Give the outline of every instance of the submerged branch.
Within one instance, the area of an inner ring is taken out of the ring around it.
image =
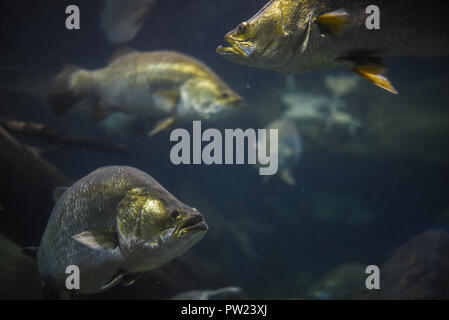
[[[27,122],[11,120],[0,120],[0,125],[6,130],[11,133],[43,139],[48,141],[66,145],[81,146],[108,151],[123,153],[128,153],[129,149],[128,145],[122,143],[97,140],[88,137],[66,134],[62,134],[45,126],[44,124],[32,122]]]

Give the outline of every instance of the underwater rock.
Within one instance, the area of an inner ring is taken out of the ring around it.
[[[27,256],[22,253],[22,248],[4,236],[0,234],[0,299],[42,299],[43,292],[36,261]]]
[[[442,231],[427,231],[416,236],[399,247],[385,265],[380,268],[380,289],[367,295],[368,298],[392,299],[405,299],[409,300],[420,299],[449,299],[449,233]]]
[[[366,267],[358,263],[347,263],[349,264],[344,264],[338,267],[327,274],[310,289],[307,295],[308,298],[324,300],[353,299],[360,291],[364,289],[366,276],[365,271]]]

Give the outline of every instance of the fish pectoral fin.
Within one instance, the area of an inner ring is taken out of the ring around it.
[[[338,10],[322,14],[316,18],[315,22],[320,26],[326,31],[334,35],[339,35],[343,32],[345,28],[349,23],[349,13],[343,9]]]
[[[127,286],[132,285],[135,281],[141,274],[142,273],[129,273],[123,270],[119,270],[112,278],[110,281],[101,287],[101,290],[106,290],[116,285],[120,284],[123,286]]]
[[[150,136],[153,136],[158,133],[164,130],[170,128],[168,127],[172,126],[176,119],[173,117],[167,117],[169,118],[165,118],[157,122],[155,126],[149,133]]]
[[[38,247],[25,247],[21,249],[22,253],[23,254],[27,256],[30,257],[35,260],[37,260],[37,257]]]
[[[305,32],[305,37],[301,45],[300,50],[301,55],[306,49],[308,45],[310,36],[312,19],[313,13],[313,11],[312,11],[309,17],[309,22],[308,20],[307,28]]]
[[[163,110],[168,112],[174,109],[179,101],[180,95],[178,92],[176,92],[168,90],[163,90],[153,94],[153,100],[157,107]]]
[[[394,94],[398,94],[397,90],[396,90],[388,79],[386,69],[384,64],[381,58],[375,57],[369,57],[367,58],[357,59],[353,60],[354,64],[350,69],[353,72],[363,78],[369,81],[375,85],[389,92]]]
[[[109,116],[114,112],[107,108],[100,102],[100,103],[93,104],[91,113],[94,120],[98,123],[102,122],[105,118],[109,117]]]
[[[105,290],[109,289],[118,284],[122,281],[123,277],[127,274],[123,270],[119,270],[112,278],[110,281],[101,287],[101,290]]]
[[[62,195],[69,187],[59,187],[55,188],[52,195],[53,195],[53,198],[55,202],[58,201],[58,200]]]
[[[118,237],[116,231],[104,230],[98,230],[94,231],[86,231],[72,236],[73,239],[92,249],[115,249],[118,245]]]
[[[133,284],[141,275],[143,273],[126,273],[125,276],[124,274],[120,283],[123,286],[129,286]]]
[[[107,64],[110,64],[116,60],[126,55],[137,52],[138,51],[130,47],[125,46],[116,50],[116,51],[112,53],[106,61]]]

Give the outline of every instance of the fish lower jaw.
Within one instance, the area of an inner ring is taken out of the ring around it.
[[[220,45],[219,45],[216,50],[216,53],[223,56],[232,55],[237,55],[240,53],[233,47],[227,47]]]
[[[200,232],[204,231],[205,233],[208,229],[208,226],[205,221],[201,221],[201,222],[191,225],[187,226],[183,228],[178,231],[178,236],[181,237],[188,235],[193,233]]]

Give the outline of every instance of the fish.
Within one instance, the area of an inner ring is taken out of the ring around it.
[[[304,73],[312,70],[344,67],[390,93],[398,94],[387,76],[387,70],[382,57],[387,56],[449,56],[449,33],[445,32],[449,13],[449,6],[444,2],[436,2],[426,6],[422,1],[410,0],[398,0],[394,1],[380,0],[375,1],[367,0],[356,1],[344,0],[270,0],[261,10],[248,20],[241,23],[234,29],[227,33],[224,37],[229,46],[218,46],[216,51],[220,56],[238,64],[285,73]],[[380,29],[368,29],[365,22],[369,16],[366,12],[369,5],[377,5],[380,13]]]
[[[135,168],[124,166],[108,166],[99,168],[76,182],[72,186],[57,188],[54,193],[56,201],[37,251],[37,260],[46,298],[75,297],[104,291],[118,284],[125,286],[130,285],[144,272],[160,267],[174,258],[182,255],[206,234],[208,227],[202,214],[197,210],[179,201],[149,175]],[[79,290],[67,290],[65,283],[67,277],[66,268],[73,265],[79,267],[80,285]]]
[[[119,44],[128,42],[135,38],[139,32],[149,14],[151,9],[155,4],[157,0],[135,0],[131,1],[115,0],[105,0],[104,3],[100,18],[101,22],[101,27],[108,41],[114,44]]]
[[[116,111],[136,116],[143,119],[161,118],[149,134],[153,135],[173,125],[176,120],[208,119],[227,110],[243,107],[243,99],[222,80],[207,66],[195,58],[173,51],[139,52],[129,48],[121,48],[111,57],[110,62],[105,68],[91,71],[70,65],[65,67],[60,74],[56,76],[48,91],[48,100],[55,114],[62,115],[75,105],[88,105],[94,119],[99,123]]]
[[[278,176],[283,182],[291,186],[295,185],[296,183],[293,172],[300,158],[302,151],[302,144],[298,129],[295,122],[286,118],[281,118],[271,121],[267,126],[267,133],[272,129],[278,129],[278,146],[277,150],[270,150],[270,152],[278,152]],[[266,137],[263,135],[259,141],[259,143],[266,141]]]
[[[242,288],[240,287],[225,287],[220,289],[212,290],[195,290],[183,292],[177,294],[168,300],[239,300],[243,299]]]

